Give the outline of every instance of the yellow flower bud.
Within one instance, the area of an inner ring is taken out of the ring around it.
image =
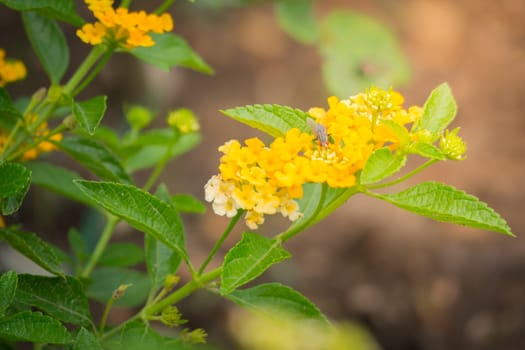
[[[465,143],[462,138],[457,135],[460,129],[459,127],[451,131],[447,130],[440,140],[440,146],[441,150],[449,159],[454,160],[462,160],[466,158],[465,155],[467,148]]]
[[[183,108],[170,112],[167,118],[167,123],[172,127],[176,127],[182,134],[198,131],[200,127],[198,120],[192,111],[185,108]]]

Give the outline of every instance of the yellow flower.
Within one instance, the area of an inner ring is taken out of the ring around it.
[[[89,23],[85,25],[77,31],[77,36],[84,42],[88,44],[95,45],[106,43],[110,44],[117,43],[120,47],[130,50],[138,46],[149,47],[155,44],[149,33],[164,33],[173,30],[173,21],[171,16],[167,13],[160,15],[152,14],[148,14],[144,11],[132,12],[125,8],[112,8],[113,1],[105,0],[84,0],[88,7],[98,21],[94,23]]]
[[[25,65],[21,61],[12,59],[6,60],[5,55],[5,51],[0,48],[0,87],[3,87],[9,83],[19,80],[23,79],[26,75],[27,71]]]

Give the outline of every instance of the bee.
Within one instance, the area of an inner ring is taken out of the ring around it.
[[[311,118],[307,118],[307,123],[310,128],[312,133],[317,139],[320,145],[324,147],[328,147],[328,135],[325,127],[321,124],[316,122],[312,119]]]

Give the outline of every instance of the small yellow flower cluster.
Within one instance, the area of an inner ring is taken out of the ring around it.
[[[77,30],[77,35],[83,42],[93,45],[97,45],[105,42],[116,43],[123,48],[130,50],[138,46],[149,47],[155,44],[149,33],[164,33],[173,30],[173,20],[169,13],[164,13],[159,16],[155,14],[148,14],[144,11],[132,12],[125,8],[121,8],[113,9],[113,0],[85,0],[85,2],[98,20],[97,22],[85,24],[81,29]]]
[[[26,67],[21,61],[17,60],[5,60],[5,51],[0,48],[0,87],[3,87],[9,83],[19,80],[23,79],[26,75]]]
[[[402,108],[403,98],[398,92],[373,88],[365,92],[341,101],[334,97],[328,99],[329,109],[311,108],[308,113],[315,120],[311,121],[313,134],[305,133],[296,128],[290,129],[284,137],[278,137],[267,147],[258,138],[252,138],[245,141],[245,147],[235,140],[228,142],[219,148],[223,155],[219,166],[220,174],[213,176],[205,186],[205,199],[212,203],[215,214],[233,217],[241,209],[246,211],[245,222],[249,228],[255,229],[264,222],[264,215],[279,213],[293,221],[301,217],[298,204],[295,200],[303,196],[302,185],[306,183],[325,183],[332,188],[347,188],[356,185],[356,172],[362,169],[370,156],[376,149],[387,146],[394,151],[400,144],[397,134],[392,128],[392,122],[399,128],[407,129],[405,125],[415,123],[422,115],[421,107],[412,107],[407,110]]]
[[[52,143],[48,141],[42,141],[34,146],[34,147],[24,152],[20,158],[21,161],[27,161],[35,159],[39,154],[44,153],[50,152],[56,149],[56,146]],[[44,137],[49,134],[50,131],[46,122],[43,122],[38,128],[34,134],[33,139],[37,140]],[[0,130],[0,153],[3,152],[5,144],[8,138],[8,134],[5,130]],[[35,122],[38,116],[30,114],[26,117],[26,122],[29,124]],[[56,142],[60,142],[62,139],[62,134],[54,134],[49,139]],[[18,147],[23,148],[27,146],[27,143],[24,143]]]

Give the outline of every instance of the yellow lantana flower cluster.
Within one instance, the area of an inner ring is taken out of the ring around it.
[[[277,137],[268,147],[257,138],[247,139],[244,147],[236,140],[229,141],[219,148],[223,154],[219,168],[220,174],[213,176],[205,186],[205,199],[212,203],[215,214],[233,217],[240,210],[246,211],[245,222],[249,228],[254,229],[264,222],[264,215],[279,213],[293,221],[301,217],[298,204],[295,200],[303,196],[302,185],[306,183],[324,183],[333,188],[347,188],[356,185],[356,172],[363,168],[371,154],[377,149],[385,147],[395,150],[400,144],[397,134],[392,128],[392,122],[399,128],[405,128],[407,133],[406,125],[417,122],[422,116],[422,108],[415,106],[407,110],[402,108],[403,96],[395,91],[372,88],[366,92],[353,96],[346,100],[340,100],[333,96],[328,99],[329,109],[311,108],[308,113],[311,117],[312,133],[301,132],[298,128],[292,128],[282,137]]]
[[[6,55],[4,50],[0,48],[0,87],[3,87],[9,83],[19,80],[23,79],[26,75],[26,67],[21,61],[12,59],[6,60]]]
[[[93,45],[97,45],[106,42],[116,42],[121,47],[130,50],[138,46],[149,47],[155,44],[149,33],[164,33],[173,30],[173,21],[171,15],[167,13],[163,13],[162,15],[148,14],[144,11],[132,12],[125,8],[121,8],[113,9],[113,0],[85,0],[85,2],[98,20],[97,22],[85,24],[81,29],[77,30],[77,35],[83,42]]]

